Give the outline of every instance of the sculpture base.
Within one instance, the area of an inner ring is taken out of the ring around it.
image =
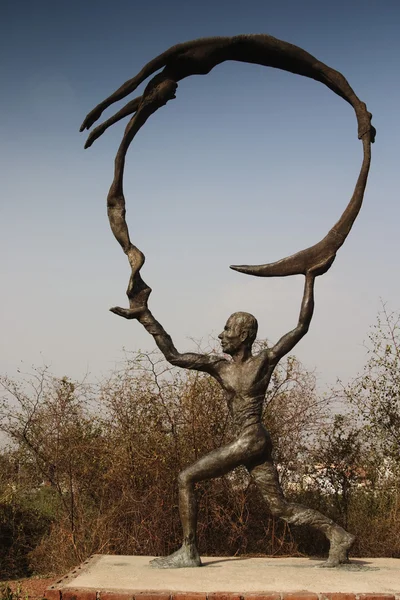
[[[183,569],[155,569],[149,566],[150,557],[137,556],[95,555],[46,590],[45,595],[46,600],[400,600],[400,559],[354,559],[350,564],[334,569],[316,569],[323,561],[319,559],[301,558],[239,558],[215,557],[202,559],[203,566],[199,568]]]

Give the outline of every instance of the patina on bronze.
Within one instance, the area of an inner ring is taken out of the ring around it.
[[[375,130],[371,124],[371,115],[343,76],[298,47],[267,35],[260,34],[199,39],[174,46],[147,64],[137,76],[127,82],[89,113],[80,130],[89,129],[107,107],[131,93],[151,75],[163,68],[148,84],[143,94],[130,102],[112,117],[92,131],[84,147],[89,147],[109,126],[133,113],[116,156],[114,178],[107,198],[108,214],[112,231],[127,255],[132,270],[127,292],[130,308],[114,307],[111,311],[128,319],[137,319],[154,338],[158,347],[172,365],[206,372],[215,378],[226,392],[228,404],[237,432],[237,437],[233,442],[204,456],[179,475],[179,505],[183,531],[182,547],[171,556],[158,558],[152,561],[153,566],[160,568],[195,567],[201,565],[196,538],[197,521],[196,482],[221,476],[240,465],[245,466],[259,488],[271,512],[292,524],[308,524],[323,532],[330,541],[329,557],[323,566],[334,567],[348,561],[348,552],[354,541],[354,536],[320,513],[295,503],[287,502],[283,495],[272,459],[272,446],[270,438],[261,421],[262,405],[271,376],[280,359],[291,351],[308,330],[314,308],[314,278],[326,272],[334,261],[337,251],[344,242],[361,207],[370,165],[371,145],[375,137]],[[257,319],[244,311],[232,314],[219,337],[224,354],[231,357],[178,352],[170,337],[148,309],[147,302],[151,290],[141,278],[140,270],[144,262],[144,254],[131,243],[125,217],[125,200],[123,192],[123,176],[126,152],[135,135],[151,115],[175,96],[177,82],[193,74],[207,74],[215,66],[227,60],[234,60],[278,68],[312,78],[323,83],[354,107],[358,124],[358,135],[363,145],[363,161],[352,198],[339,220],[319,243],[277,262],[256,266],[231,266],[237,271],[263,277],[305,274],[304,294],[297,326],[281,338],[275,346],[253,356],[252,347],[257,334]]]

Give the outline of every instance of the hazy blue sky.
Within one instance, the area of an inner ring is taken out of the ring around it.
[[[355,375],[365,361],[363,342],[383,299],[393,309],[400,309],[399,253],[399,116],[400,1],[245,0],[96,1],[92,0],[3,1],[0,37],[1,96],[0,153],[2,170],[1,225],[1,372],[14,375],[18,368],[49,362],[56,374],[78,377],[88,370],[95,376],[108,372],[122,356],[122,349],[153,349],[154,342],[137,322],[128,322],[108,312],[110,305],[127,305],[125,291],[129,276],[128,261],[110,232],[104,203],[112,177],[114,157],[125,123],[113,127],[87,151],[83,150],[85,135],[77,132],[86,113],[155,56],[176,43],[203,36],[266,33],[301,46],[322,61],[342,72],[372,113],[377,136],[364,206],[351,234],[329,273],[316,281],[316,313],[309,333],[295,351],[308,367],[315,367],[322,383]],[[247,310],[259,318],[260,336],[274,341],[296,324],[302,294],[303,276],[274,280],[245,277],[228,269],[229,264],[256,264],[274,261],[320,240],[340,215],[351,196],[361,163],[362,149],[352,108],[320,83],[268,68],[229,62],[218,67],[205,77],[193,77],[180,83],[176,98],[151,118],[135,140],[128,155],[125,187],[131,238],[147,256],[142,275],[153,289],[149,307],[170,333],[180,350],[194,349],[192,340],[219,333],[231,311]]]

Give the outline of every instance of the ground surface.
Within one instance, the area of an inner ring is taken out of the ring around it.
[[[45,589],[59,579],[59,577],[41,578],[32,577],[31,578],[1,582],[0,584],[0,588],[8,585],[14,594],[13,600],[40,600],[43,598]]]
[[[56,583],[49,598],[56,599],[58,589],[63,592],[69,589],[79,590],[84,596],[90,590],[95,590],[100,593],[115,592],[124,592],[127,597],[144,591],[153,592],[164,597],[176,592],[186,594],[196,592],[202,594],[235,592],[243,595],[268,591],[284,593],[306,590],[313,593],[386,594],[400,594],[400,560],[379,558],[355,559],[348,565],[344,565],[336,569],[319,568],[324,561],[318,559],[302,558],[294,558],[202,557],[203,564],[202,568],[180,569],[153,569],[149,563],[151,557],[132,556],[94,555]]]

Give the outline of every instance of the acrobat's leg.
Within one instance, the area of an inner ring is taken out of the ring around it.
[[[169,100],[175,97],[176,83],[162,74],[152,79],[145,91],[136,112],[127,125],[115,159],[114,178],[107,197],[107,208],[110,225],[114,235],[128,258],[131,268],[131,275],[127,292],[131,308],[127,310],[116,307],[112,311],[128,318],[134,317],[147,306],[147,299],[152,289],[141,279],[140,271],[145,259],[143,253],[131,243],[128,228],[125,217],[125,199],[123,191],[123,178],[126,154],[130,144],[139,130],[147,120],[159,107],[164,105]]]
[[[306,524],[311,526],[323,532],[330,542],[330,548],[328,560],[321,566],[326,567],[337,567],[339,564],[348,562],[348,552],[355,540],[354,536],[346,531],[332,520],[319,512],[296,503],[287,502],[280,486],[277,471],[271,460],[260,465],[249,468],[249,472],[255,481],[268,505],[271,512],[274,516],[279,517],[291,524],[299,525]]]
[[[154,559],[151,563],[152,567],[165,568],[197,567],[202,565],[197,547],[197,504],[195,494],[195,483],[224,475],[243,463],[249,456],[249,450],[239,439],[230,444],[208,454],[200,459],[179,474],[179,508],[183,531],[183,544],[178,551],[169,556]]]

